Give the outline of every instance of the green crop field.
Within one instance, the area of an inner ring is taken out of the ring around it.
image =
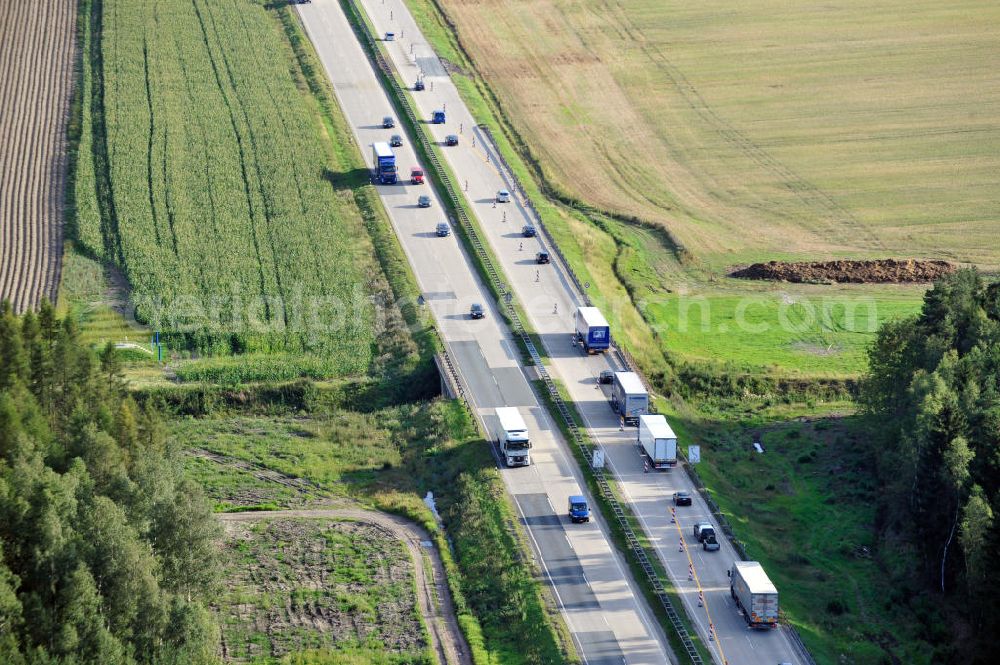
[[[129,283],[138,315],[156,329],[181,334],[181,343],[201,352],[238,353],[308,350],[325,353],[342,372],[364,372],[372,356],[374,316],[369,298],[382,279],[361,216],[349,193],[338,193],[329,183],[333,157],[325,153],[319,112],[290,65],[295,60],[277,22],[261,4],[242,0],[132,2],[125,0],[98,0],[90,29],[90,67],[84,77],[83,152],[76,185],[78,238],[91,253],[119,265]]]
[[[750,0],[726,7],[673,0],[577,0],[508,4],[440,0],[477,69],[552,186],[603,209],[640,217],[668,228],[695,257],[715,270],[739,262],[795,257],[895,256],[940,258],[1000,267],[1000,246],[995,241],[1000,205],[995,194],[995,175],[1000,167],[1000,123],[994,111],[1000,101],[1000,56],[995,37],[1000,5],[986,0],[948,2],[888,0],[787,3],[774,0]],[[425,0],[412,0],[424,12]]]

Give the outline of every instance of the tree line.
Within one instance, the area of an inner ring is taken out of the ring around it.
[[[170,445],[156,409],[129,396],[115,348],[110,342],[98,355],[82,345],[72,318],[58,318],[50,305],[44,303],[38,313],[15,318],[8,303],[0,303],[0,662],[10,665],[92,663],[128,665],[133,663],[196,664],[217,662],[218,628],[204,601],[218,582],[219,527],[197,484],[183,478],[179,452]]]
[[[1000,283],[989,284],[974,269],[963,269],[941,280],[926,293],[921,312],[912,318],[884,324],[869,354],[870,367],[861,387],[861,404],[871,418],[877,473],[883,486],[880,525],[882,546],[895,554],[882,560],[895,561],[899,578],[916,578],[909,600],[923,607],[943,607],[932,599],[943,599],[947,608],[923,613],[928,623],[937,623],[940,641],[956,640],[951,614],[957,611],[972,635],[995,636],[1000,628],[1000,608],[994,588],[1000,581],[1000,525],[996,518],[1000,488]],[[964,648],[955,644],[949,659]],[[976,649],[977,639],[963,640]]]

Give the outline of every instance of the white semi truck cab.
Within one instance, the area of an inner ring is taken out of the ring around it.
[[[530,452],[531,444],[527,426],[516,407],[501,407],[496,409],[496,414],[499,421],[500,430],[498,438],[498,445],[507,467],[531,465]]]

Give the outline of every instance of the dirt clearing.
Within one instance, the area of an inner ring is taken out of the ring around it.
[[[956,270],[956,266],[945,261],[927,260],[904,260],[886,259],[882,260],[841,260],[837,261],[789,263],[776,261],[755,264],[732,272],[730,276],[743,279],[781,281],[802,283],[928,283]]]
[[[0,8],[0,299],[10,299],[16,313],[36,307],[43,297],[55,303],[62,251],[64,194],[67,168],[66,142],[75,48],[74,29],[77,7],[76,0],[39,0],[35,2],[4,2]]]

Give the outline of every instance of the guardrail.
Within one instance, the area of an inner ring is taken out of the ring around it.
[[[692,663],[700,665],[704,662],[633,529],[629,523],[624,509],[614,493],[603,470],[592,467],[593,451],[581,432],[552,378],[545,367],[534,343],[524,327],[520,316],[513,304],[514,294],[509,290],[467,213],[457,190],[426,135],[420,128],[420,123],[392,68],[379,49],[376,41],[367,28],[360,31],[370,56],[388,84],[392,87],[399,105],[415,130],[416,136],[454,208],[456,217],[475,252],[494,289],[500,296],[498,304],[507,314],[513,334],[522,342],[542,381],[555,408],[564,421],[573,443],[579,449],[593,474],[602,497],[610,507],[624,534],[631,554],[645,573],[651,590],[660,602]],[[358,25],[366,26],[361,9],[354,0],[344,0],[353,13]],[[446,353],[446,362],[457,379],[457,373]]]

